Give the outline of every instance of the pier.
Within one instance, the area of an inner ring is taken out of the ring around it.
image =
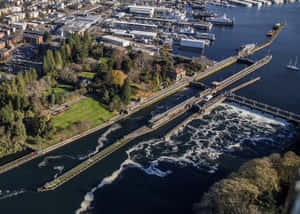
[[[205,78],[227,67],[237,62],[237,61],[239,57],[237,56],[231,56],[221,61],[216,63],[212,66],[208,67],[205,71],[197,74],[196,75],[194,78],[194,81],[200,80]]]
[[[234,93],[235,92],[241,89],[242,88],[243,88],[260,80],[262,78],[258,77],[254,79],[253,79],[238,86],[230,90],[230,92]]]
[[[270,114],[274,116],[279,117],[292,122],[299,124],[300,122],[300,115],[296,114],[295,113],[280,109],[280,108],[265,104],[251,99],[236,95],[232,93],[228,93],[230,94],[226,97],[226,100],[237,103],[242,105],[247,106],[253,109],[256,109],[263,112]]]
[[[226,79],[220,82],[215,82],[216,88],[217,91],[222,90],[226,87],[227,87],[237,81],[250,74],[267,64],[272,60],[272,55],[269,55],[265,57],[252,65],[233,75]]]

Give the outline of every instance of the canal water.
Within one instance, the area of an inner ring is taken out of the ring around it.
[[[177,103],[198,92],[194,90],[185,90],[145,109],[112,126],[97,132],[38,159],[32,161],[22,166],[0,176],[0,206],[1,212],[11,214],[28,213],[32,214],[105,213],[192,213],[192,203],[199,201],[204,192],[215,182],[229,174],[247,160],[281,151],[291,140],[297,129],[292,125],[283,120],[228,103],[220,105],[209,115],[201,119],[195,119],[186,126],[178,131],[168,140],[163,139],[164,134],[172,128],[178,122],[189,115],[186,114],[173,123],[166,126],[151,134],[139,138],[113,154],[55,191],[40,193],[35,192],[36,188],[86,159],[91,155],[112,143],[117,139],[144,124],[147,118],[169,108]],[[250,75],[246,80],[259,76],[263,78],[258,82],[239,91],[237,94],[251,98],[295,112],[300,113],[300,94],[296,92],[300,91],[300,73],[286,70],[284,66],[288,63],[289,59],[300,55],[300,28],[299,15],[300,3],[286,5],[258,8],[236,8],[232,9],[212,8],[219,13],[235,17],[236,24],[233,28],[216,27],[212,30],[216,33],[217,39],[213,47],[205,49],[205,54],[209,57],[218,60],[235,54],[235,49],[244,44],[257,42],[261,43],[265,41],[265,35],[275,22],[286,21],[288,25],[269,48],[273,56],[272,62],[268,65]],[[243,65],[236,64],[205,80],[208,85],[213,81],[218,81],[243,68]],[[262,51],[252,57],[258,59],[265,55],[268,51]]]

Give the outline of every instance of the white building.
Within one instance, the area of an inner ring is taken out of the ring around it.
[[[105,35],[106,36],[102,36],[102,41],[113,44],[119,46],[123,47],[127,47],[130,46],[130,41],[116,37],[115,36]]]
[[[141,6],[129,5],[128,8],[129,8],[129,12],[136,15],[144,16],[148,17],[152,17],[154,13],[154,7],[146,6]]]
[[[198,48],[203,49],[205,46],[205,42],[203,40],[199,40],[185,39],[181,39],[180,42],[180,46],[185,47]]]
[[[90,27],[99,21],[101,17],[97,15],[93,15],[79,14],[81,15],[65,17],[55,23],[59,24],[63,24],[63,26],[58,30],[58,34],[61,35],[67,36],[69,34],[77,32],[80,33],[84,33],[84,31],[88,30]]]
[[[157,35],[157,33],[153,32],[137,31],[130,31],[130,34],[133,34],[135,38],[137,38],[142,39],[140,38],[147,39],[155,39]]]

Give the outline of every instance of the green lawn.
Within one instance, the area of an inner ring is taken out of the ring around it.
[[[72,91],[73,90],[73,86],[71,85],[62,84],[58,84],[55,88],[53,88],[46,93],[47,96],[51,94],[52,93],[52,89],[53,89],[55,94],[62,94],[68,91]]]
[[[79,75],[79,76],[84,78],[93,79],[96,73],[90,72],[81,72]]]
[[[92,98],[87,98],[71,105],[71,110],[55,117],[54,118],[54,123],[55,127],[59,130],[67,128],[69,125],[75,122],[82,121],[89,121],[91,122],[93,126],[95,126],[99,125],[104,122],[104,121],[113,117],[113,114],[104,108],[102,104]]]

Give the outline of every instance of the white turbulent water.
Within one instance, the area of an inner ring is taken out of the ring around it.
[[[127,159],[121,164],[120,168],[107,177],[103,179],[101,183],[86,194],[81,206],[75,213],[78,214],[83,213],[89,209],[94,197],[94,192],[100,189],[104,186],[113,183],[127,168],[137,168],[149,175],[154,175],[163,177],[173,172],[169,170],[162,171],[159,167],[160,163],[166,162],[182,166],[193,166],[199,169],[205,170],[209,173],[215,173],[218,168],[218,159],[222,154],[231,152],[242,151],[244,147],[263,146],[270,148],[279,148],[293,135],[292,126],[283,120],[266,115],[232,104],[221,104],[219,108],[214,111],[209,115],[201,119],[197,119],[190,122],[184,127],[180,128],[169,140],[159,139],[152,139],[148,141],[141,142],[127,151]]]

